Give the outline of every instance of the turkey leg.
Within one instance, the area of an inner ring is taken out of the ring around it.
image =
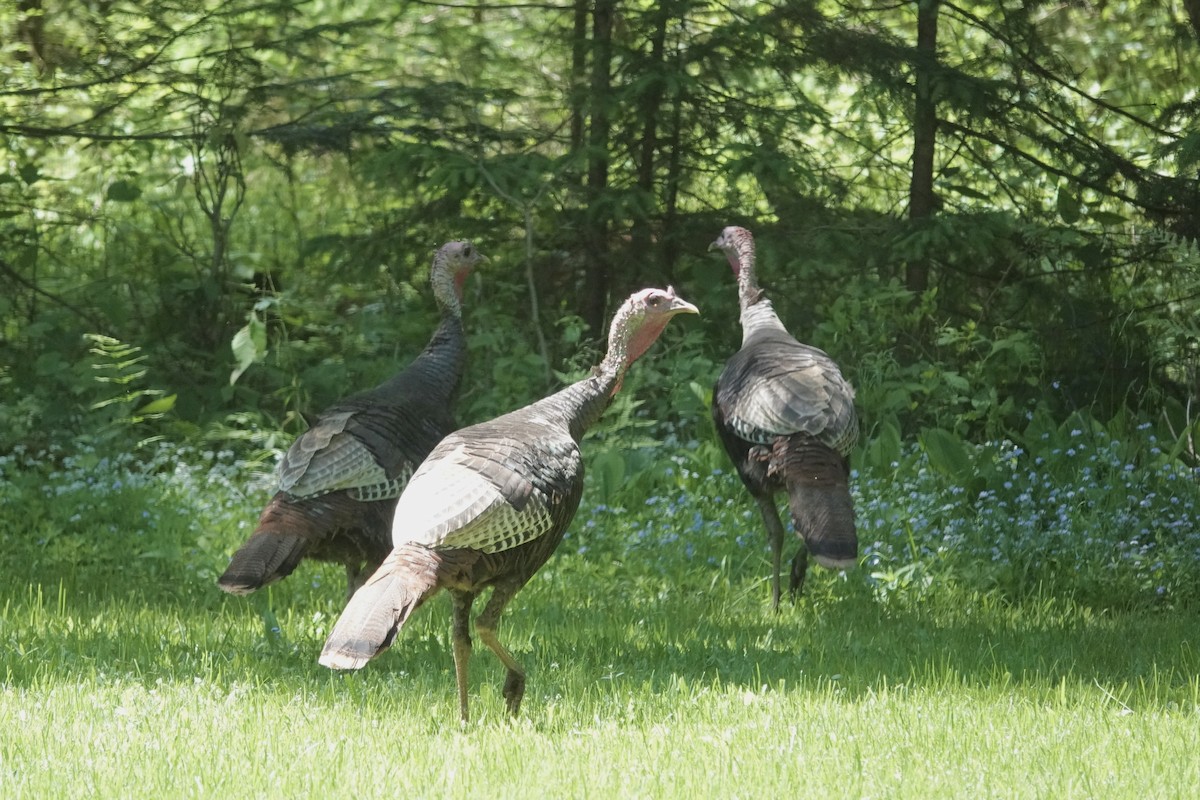
[[[785,535],[785,531],[772,495],[755,497],[767,529],[769,542],[772,549],[772,609],[778,610],[781,598],[780,579],[783,543]]]
[[[476,619],[475,626],[480,639],[494,652],[507,669],[507,675],[503,690],[509,712],[516,715],[522,702],[526,680],[526,671],[499,640],[496,631],[500,617],[506,605],[526,581],[522,580],[518,583],[497,584],[484,610]]]
[[[469,618],[471,608],[476,595],[474,593],[458,590],[450,590],[453,606],[452,636],[454,661],[459,698],[460,720],[464,726],[469,722],[468,699],[468,665],[472,649]]]

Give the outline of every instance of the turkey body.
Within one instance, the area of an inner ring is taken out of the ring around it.
[[[554,552],[578,507],[583,490],[584,468],[578,442],[610,403],[629,364],[646,350],[674,314],[697,310],[668,290],[647,289],[630,297],[613,320],[606,357],[592,375],[527,407],[450,434],[436,447],[414,475],[396,507],[391,554],[351,600],[327,639],[319,662],[334,669],[358,669],[389,646],[406,620],[423,602],[444,588],[450,592],[453,612],[452,635],[461,721],[468,720],[467,665],[472,648],[469,619],[472,603],[485,588],[493,591],[475,621],[476,633],[507,669],[503,693],[511,713],[517,713],[524,693],[525,671],[497,637],[497,625],[505,606]]]
[[[744,228],[729,227],[713,245],[725,251],[738,278],[743,340],[741,348],[728,360],[714,387],[712,412],[716,430],[739,475],[758,506],[768,532],[773,561],[772,604],[778,608],[784,529],[774,498],[786,493],[792,523],[802,543],[792,563],[789,589],[794,598],[803,588],[809,553],[824,567],[847,570],[857,563],[857,538],[847,462],[858,437],[858,420],[853,401],[854,392],[836,364],[825,352],[797,341],[784,327],[755,281],[753,238]]]
[[[450,242],[437,252],[430,276],[443,318],[423,352],[405,369],[377,387],[344,398],[322,412],[313,426],[293,443],[280,464],[278,489],[261,514],[254,532],[235,553],[217,585],[227,592],[244,595],[289,575],[304,558],[344,564],[349,596],[391,551],[391,525],[397,499],[416,467],[454,425],[453,407],[467,354],[459,298],[467,272],[483,258],[468,242]]]

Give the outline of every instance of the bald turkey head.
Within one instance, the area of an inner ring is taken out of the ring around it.
[[[699,314],[697,307],[677,296],[672,286],[665,290],[654,288],[644,289],[630,296],[617,312],[610,330],[609,351],[624,351],[626,366],[641,357],[660,335],[672,317],[681,313]]]
[[[754,255],[754,240],[752,235],[747,229],[737,226],[729,226],[724,228],[720,236],[709,246],[709,250],[719,249],[725,254],[735,276],[740,277],[743,268],[752,267]]]

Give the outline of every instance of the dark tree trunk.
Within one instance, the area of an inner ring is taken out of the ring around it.
[[[659,114],[664,92],[666,68],[664,61],[665,38],[669,13],[669,4],[662,1],[654,12],[657,18],[651,40],[651,50],[647,72],[656,76],[645,89],[640,100],[640,115],[643,125],[639,148],[637,185],[647,198],[653,198],[655,194],[655,185],[654,181],[658,143]],[[649,219],[643,217],[635,221],[633,232],[634,252],[642,255],[649,254],[651,242]]]
[[[654,26],[654,34],[650,39],[650,63],[647,71],[653,71],[656,77],[647,87],[642,97],[642,131],[641,156],[637,161],[637,187],[648,194],[654,194],[654,157],[659,145],[659,109],[661,105],[666,69],[662,55],[666,43],[668,8],[664,1],[656,12],[657,19]]]
[[[16,27],[17,38],[21,40],[27,47],[27,51],[18,49],[14,53],[16,60],[24,62],[34,62],[40,66],[45,64],[45,49],[44,26],[45,16],[42,9],[42,0],[20,0],[17,5],[19,17]]]
[[[575,0],[574,8],[572,50],[571,85],[569,101],[571,110],[570,127],[570,149],[574,154],[582,150],[584,143],[585,119],[586,115],[587,55],[588,42],[587,33],[589,4],[588,0]]]
[[[675,267],[680,255],[679,233],[676,229],[679,191],[682,179],[681,155],[682,139],[684,92],[682,88],[676,88],[672,102],[667,147],[668,157],[664,191],[663,257],[665,274],[668,279],[673,279]],[[675,61],[677,70],[682,68],[682,60],[677,52]]]
[[[610,286],[609,261],[609,221],[607,212],[600,211],[600,200],[607,190],[610,129],[609,109],[611,89],[612,33],[616,0],[596,0],[593,11],[592,63],[590,101],[590,126],[588,134],[588,168],[587,191],[589,206],[586,216],[587,220],[584,293],[580,314],[594,332],[603,330]]]
[[[913,160],[910,189],[909,220],[928,219],[937,210],[933,183],[934,159],[937,129],[937,110],[933,90],[933,80],[937,67],[937,23],[939,0],[919,0],[917,23],[917,54],[915,62],[915,99]],[[906,285],[909,290],[918,293],[925,291],[929,284],[928,262],[923,259],[907,264]]]
[[[1183,5],[1191,23],[1195,36],[1200,40],[1200,0],[1183,0]]]

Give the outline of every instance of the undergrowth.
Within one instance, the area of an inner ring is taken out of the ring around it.
[[[1143,425],[1136,439],[1117,440],[1102,428],[1073,421],[1030,431],[1034,445],[1003,441],[954,447],[928,433],[885,464],[862,465],[852,473],[862,569],[837,579],[864,583],[879,603],[925,600],[941,591],[994,592],[1011,599],[1048,593],[1099,608],[1200,606],[1200,472],[1163,453],[1154,433]],[[199,450],[158,442],[135,454],[104,455],[92,448],[27,452],[19,448],[0,459],[0,561],[15,575],[57,577],[77,571],[139,570],[149,575],[186,575],[204,583],[219,573],[226,557],[247,535],[274,482],[271,460],[279,451],[260,451],[254,459],[237,458],[232,450]],[[584,447],[590,459],[588,494],[560,549],[583,558],[619,562],[625,570],[703,582],[712,568],[736,563],[740,578],[765,581],[767,547],[760,517],[718,445],[711,441],[679,441],[669,432],[659,444],[644,429],[633,438],[610,437]]]

